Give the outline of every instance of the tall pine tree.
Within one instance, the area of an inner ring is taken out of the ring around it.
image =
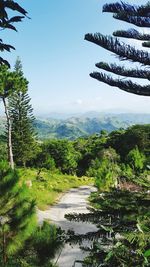
[[[96,67],[103,70],[117,75],[117,78],[101,72],[94,72],[90,74],[91,77],[107,84],[111,86],[117,87],[122,90],[131,93],[139,95],[150,96],[150,84],[144,85],[132,81],[132,78],[139,78],[148,81],[150,80],[150,71],[148,67],[150,66],[150,55],[147,50],[143,51],[144,50],[137,49],[133,46],[120,41],[118,38],[119,37],[138,40],[142,45],[144,47],[150,47],[150,34],[141,32],[133,28],[132,29],[115,31],[112,36],[106,36],[100,33],[90,34],[85,34],[85,40],[95,43],[101,47],[114,53],[119,59],[121,61],[127,60],[133,63],[138,63],[138,67],[129,68],[124,65],[117,65],[116,63],[100,62],[96,64]],[[135,25],[139,27],[150,27],[150,20],[149,16],[150,12],[150,2],[144,5],[139,6],[135,5],[131,5],[123,2],[118,3],[105,4],[103,7],[103,12],[108,12],[113,13],[113,18],[127,22]],[[122,76],[118,78],[118,75]]]
[[[11,127],[11,122],[9,113],[8,108],[8,98],[15,92],[19,90],[20,86],[22,87],[22,90],[26,90],[27,86],[27,80],[19,75],[17,72],[11,71],[10,71],[6,65],[2,65],[4,66],[0,66],[0,99],[2,100],[6,116],[7,134],[7,138],[8,156],[8,160],[10,165],[12,169],[14,168],[14,164],[12,148]]]
[[[35,134],[33,126],[34,118],[33,114],[33,110],[30,102],[31,100],[26,89],[25,91],[20,82],[20,89],[14,92],[9,99],[9,114],[11,119],[12,133],[12,142],[14,158],[15,163],[20,166],[25,166],[27,161],[31,159],[34,155],[35,149],[36,147]],[[15,72],[24,80],[21,63],[19,59],[17,59],[15,66]]]

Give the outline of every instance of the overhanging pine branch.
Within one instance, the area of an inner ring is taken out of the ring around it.
[[[72,243],[70,244],[75,244],[79,243],[80,244],[86,240],[91,241],[92,241],[96,240],[101,239],[101,242],[106,244],[106,243],[110,245],[110,242],[111,244],[112,240],[108,239],[106,233],[107,232],[103,230],[103,232],[99,230],[95,232],[89,232],[85,234],[78,234],[72,233],[68,233],[69,235],[69,239],[68,237],[67,242]]]
[[[13,23],[20,22],[24,19],[25,15],[27,18],[27,11],[23,8],[16,2],[12,0],[0,0],[0,28],[1,30],[5,29],[9,29],[17,31],[16,27],[13,24]],[[3,43],[2,39],[0,39],[0,52],[6,51],[10,52],[14,47]],[[10,66],[9,62],[1,57],[0,58],[0,65],[6,64],[9,68]],[[17,12],[20,14],[16,16],[9,17],[13,12]],[[11,11],[11,13],[8,12]]]
[[[119,210],[114,210],[113,208],[112,212],[104,211],[96,211],[93,213],[89,213],[85,214],[81,213],[66,214],[65,217],[67,220],[72,221],[81,222],[91,223],[95,223],[97,224],[101,222],[103,224],[108,224],[110,220],[110,219],[114,220],[120,216],[120,212],[117,211]]]
[[[123,66],[119,66],[115,64],[109,64],[105,62],[100,62],[96,64],[96,68],[97,67],[106,71],[119,75],[127,77],[131,77],[136,78],[146,79],[150,80],[150,71],[139,69],[138,68],[134,69],[127,69]]]
[[[11,10],[16,11],[24,15],[25,16],[27,16],[27,11],[23,8],[16,2],[8,0],[6,0],[5,3],[5,8],[9,8]]]
[[[137,16],[146,16],[144,17],[148,16],[149,18],[150,10],[150,4],[148,3],[145,5],[138,6],[136,5],[131,5],[123,2],[119,3],[121,2],[115,2],[117,3],[105,4],[103,7],[103,12],[116,13],[127,13],[128,15]]]
[[[133,24],[139,27],[150,27],[150,18],[148,17],[131,16],[127,15],[129,14],[123,13],[117,13],[119,14],[115,14],[112,16],[116,19],[117,19],[127,22],[131,24]]]
[[[150,65],[150,54],[146,51],[139,50],[129,45],[122,43],[119,42],[118,38],[116,38],[109,36],[105,36],[99,33],[95,33],[97,34],[86,34],[85,36],[85,40],[89,41],[98,45],[118,55],[121,61],[122,60],[129,60],[134,62],[138,62],[144,65]]]
[[[4,44],[0,38],[0,52],[8,51],[9,53],[11,50],[11,49],[15,50],[16,49],[12,46],[8,44]],[[10,65],[8,61],[1,57],[0,58],[0,65],[8,65],[6,66],[10,67]]]
[[[122,2],[121,3],[117,2],[116,3],[106,4],[103,6],[103,12],[115,13],[122,12],[126,12],[130,13],[128,12],[132,13],[137,12],[137,7],[135,6],[130,5]]]
[[[150,96],[150,85],[142,86],[138,84],[134,83],[131,81],[130,80],[124,81],[120,79],[114,79],[111,77],[105,74],[97,72],[94,72],[90,74],[91,77],[98,80],[98,81],[103,82],[109,85],[114,87],[118,87],[120,89],[129,93],[138,94],[136,95]]]
[[[120,30],[113,32],[113,35],[117,37],[129,38],[139,40],[146,41],[150,41],[150,34],[143,34],[134,29],[128,29],[130,30],[125,31],[127,30]]]
[[[6,51],[10,52],[11,49],[15,50],[16,49],[12,46],[8,44],[4,44],[3,41],[2,43],[0,39],[0,51],[2,51],[2,52],[6,50]]]
[[[10,69],[10,66],[9,62],[1,57],[0,58],[0,65],[5,65],[9,67]]]

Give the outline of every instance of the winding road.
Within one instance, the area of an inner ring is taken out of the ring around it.
[[[51,221],[58,226],[59,226],[64,230],[73,230],[77,233],[83,234],[90,231],[96,231],[96,227],[94,225],[86,223],[76,222],[70,222],[65,219],[64,216],[66,214],[75,212],[76,213],[86,213],[88,212],[87,208],[88,204],[87,200],[91,193],[96,191],[97,190],[93,187],[87,186],[81,186],[80,188],[74,189],[69,190],[66,194],[63,195],[58,204],[55,205],[48,210],[44,211],[42,211],[38,210],[38,218],[40,225],[45,219]],[[71,267],[73,266],[78,267],[82,265],[78,263],[74,264],[75,260],[82,260],[85,256],[85,255],[80,249],[78,245],[71,246],[68,244],[66,244],[61,253],[58,259],[57,263],[59,267]]]

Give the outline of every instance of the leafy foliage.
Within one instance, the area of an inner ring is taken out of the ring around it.
[[[42,146],[42,151],[44,152],[39,152],[38,156],[37,154],[38,160],[38,162],[43,162],[43,160],[42,158],[44,154],[47,158],[47,161],[41,165],[44,167],[44,164],[50,164],[50,169],[52,165],[53,167],[55,161],[55,164],[58,169],[63,173],[71,174],[75,174],[76,172],[77,166],[77,162],[80,155],[77,151],[76,152],[71,141],[63,140],[49,140],[51,141],[46,141]],[[37,159],[35,157],[35,163]],[[54,162],[53,161],[54,158]]]
[[[60,172],[69,174],[76,174],[79,176],[86,175],[95,177],[103,162],[103,158],[107,159],[108,163],[104,162],[110,171],[115,170],[113,172],[116,178],[121,169],[122,176],[128,177],[129,176],[133,178],[137,173],[133,170],[132,166],[130,167],[127,157],[131,150],[138,149],[140,154],[143,159],[143,171],[147,169],[149,165],[150,160],[149,155],[150,155],[149,150],[150,151],[149,125],[136,125],[124,130],[119,130],[108,133],[102,130],[100,134],[95,134],[85,138],[81,137],[73,141],[65,140],[48,140],[42,143],[39,143],[37,152],[34,159],[28,161],[27,166],[39,168],[45,168],[48,170],[55,171],[59,169]],[[123,165],[125,162],[125,166]],[[121,165],[118,167],[117,165]]]
[[[111,137],[108,139],[107,146],[110,146],[114,148],[121,157],[122,160],[124,161],[128,153],[137,146],[140,151],[144,152],[144,154],[148,156],[149,155],[150,147],[150,126],[149,124],[147,125],[136,125],[129,128],[128,129],[127,131],[115,131],[111,133],[110,133],[109,137]]]
[[[120,170],[116,163],[119,159],[119,157],[116,153],[114,149],[110,148],[108,149],[102,150],[100,157],[95,159],[96,160],[91,161],[91,164],[89,169],[87,172],[88,175],[94,177],[95,177],[95,184],[99,191],[104,190],[106,191],[113,187],[117,184],[117,178]]]
[[[145,161],[146,160],[144,154],[140,153],[139,149],[138,148],[137,146],[135,149],[131,150],[127,156],[127,161],[132,168],[135,172],[137,174],[138,174],[143,170]]]

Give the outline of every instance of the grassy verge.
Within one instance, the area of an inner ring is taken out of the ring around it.
[[[42,170],[39,176],[37,176],[38,170],[34,169],[20,169],[19,171],[22,178],[22,181],[30,181],[32,182],[32,186],[30,187],[31,195],[34,199],[35,197],[38,207],[38,208],[43,210],[47,208],[47,206],[56,203],[61,194],[73,187],[78,187],[82,185],[88,185],[93,184],[93,179],[88,177],[81,177],[66,175],[61,174],[53,173],[47,170]]]

